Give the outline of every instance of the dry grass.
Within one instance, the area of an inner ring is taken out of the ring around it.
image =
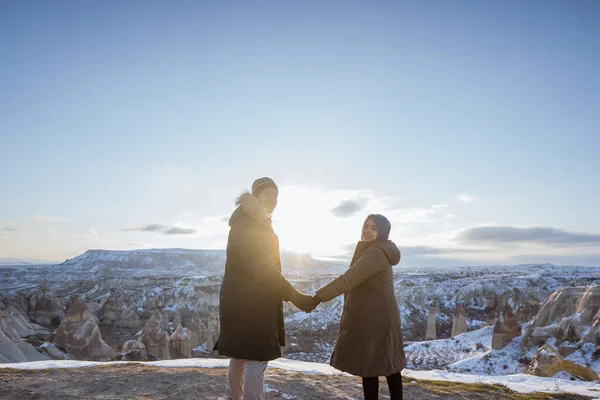
[[[177,398],[182,400],[223,398],[227,370],[223,368],[168,368],[131,363],[70,369],[20,370],[0,368],[0,399],[25,400],[60,399],[164,399]],[[283,398],[319,400],[345,400],[363,398],[360,378],[337,375],[312,375],[276,369],[268,369],[265,381],[269,387],[266,398],[270,400]],[[404,398],[410,400],[432,399],[449,400],[583,400],[589,397],[562,393],[558,394],[538,393],[519,394],[501,385],[489,385],[477,383],[462,383],[442,381],[427,381],[404,377]],[[389,399],[387,387],[382,377],[380,387],[380,399]]]

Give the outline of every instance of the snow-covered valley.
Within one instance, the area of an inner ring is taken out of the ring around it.
[[[540,264],[509,266],[446,268],[413,268],[401,264],[395,268],[394,284],[403,326],[408,368],[414,371],[438,370],[480,376],[499,376],[521,374],[541,375],[555,372],[552,376],[575,381],[587,379],[600,372],[599,310],[600,306],[600,268]],[[58,352],[48,350],[56,339],[58,326],[69,311],[65,307],[76,295],[99,330],[100,340],[107,345],[106,352],[113,360],[116,354],[152,352],[148,343],[142,348],[143,329],[152,324],[162,327],[169,343],[158,359],[191,357],[215,358],[210,350],[218,334],[218,300],[225,259],[225,251],[211,250],[153,249],[124,252],[92,250],[58,265],[0,265],[0,309],[3,333],[12,340],[29,343],[40,350],[45,346],[44,358],[56,358],[63,346],[57,345]],[[309,314],[299,311],[290,303],[284,303],[287,340],[284,357],[289,359],[324,363],[328,361],[336,339],[343,307],[343,297],[339,296]],[[282,253],[283,273],[298,290],[310,294],[333,279],[347,267],[346,263],[315,260],[311,256]],[[20,334],[5,334],[18,318],[23,329]],[[193,328],[197,326],[198,336],[184,345]],[[82,359],[62,350],[61,358]]]

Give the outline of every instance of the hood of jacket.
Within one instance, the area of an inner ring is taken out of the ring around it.
[[[237,198],[235,203],[237,207],[229,219],[229,226],[231,227],[244,218],[249,218],[262,226],[271,226],[271,216],[260,203],[257,198],[257,197],[246,191]]]

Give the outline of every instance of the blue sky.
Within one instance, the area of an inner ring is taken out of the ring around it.
[[[531,261],[600,265],[599,179],[600,119],[600,4],[595,1],[508,1],[504,2],[454,1],[377,2],[289,1],[237,2],[36,2],[2,1],[0,11],[0,258],[63,260],[93,247],[122,249],[148,247],[224,248],[227,226],[222,220],[231,212],[236,194],[260,176],[270,175],[282,186],[280,205],[274,216],[284,246],[304,251],[338,253],[358,236],[362,219],[368,210],[394,215],[393,237],[413,262],[508,263]],[[153,224],[182,228],[190,234],[171,235],[145,228]],[[348,214],[335,213],[336,203],[351,205]]]

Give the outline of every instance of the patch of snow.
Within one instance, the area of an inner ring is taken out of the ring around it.
[[[598,383],[594,382],[583,382],[552,378],[545,378],[524,374],[518,374],[499,376],[488,376],[454,373],[440,370],[426,371],[418,371],[404,370],[403,375],[407,377],[422,380],[437,380],[467,383],[496,384],[504,385],[510,389],[522,393],[544,392],[553,393],[572,393],[595,398],[600,398],[600,389]]]
[[[408,367],[416,369],[426,369],[441,368],[451,364],[474,358],[480,356],[486,352],[491,348],[493,326],[488,326],[480,329],[464,333],[453,338],[417,342],[413,342],[407,345],[404,349],[406,354]]]

